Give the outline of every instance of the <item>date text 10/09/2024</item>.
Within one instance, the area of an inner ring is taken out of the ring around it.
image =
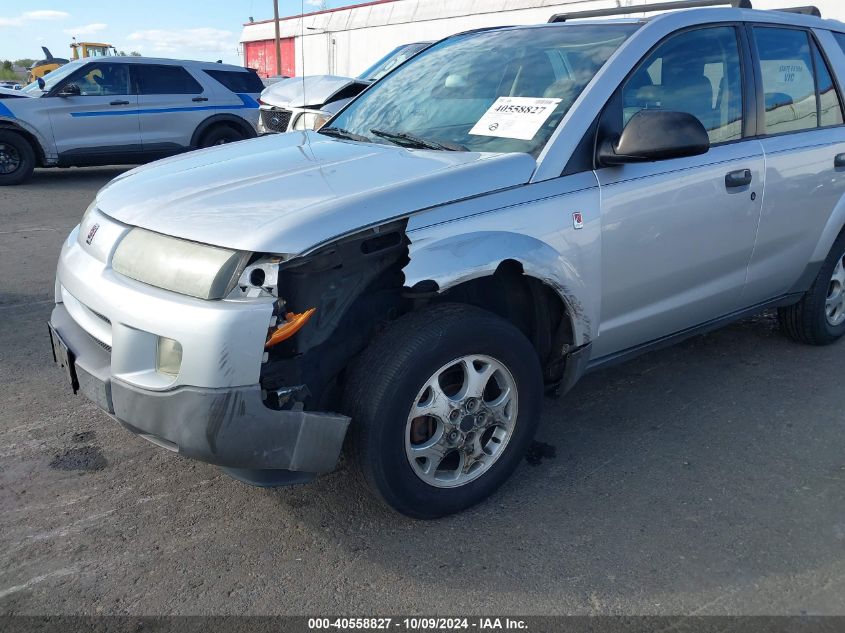
[[[438,631],[447,630],[528,630],[528,625],[524,620],[511,618],[489,617],[471,618],[438,618],[434,617],[408,618],[309,618],[308,623],[309,630],[387,630],[396,629],[409,631],[430,630]]]

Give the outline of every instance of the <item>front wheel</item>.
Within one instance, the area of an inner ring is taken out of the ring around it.
[[[203,135],[199,145],[200,148],[205,148],[217,146],[239,141],[247,138],[243,133],[231,127],[222,125],[218,125]]]
[[[0,130],[0,186],[20,184],[29,179],[33,172],[36,161],[35,153],[31,145],[26,138],[15,132],[6,130]]]
[[[536,352],[525,336],[510,323],[491,313],[469,306],[452,304],[438,306],[402,317],[364,352],[351,371],[345,391],[345,407],[352,417],[351,440],[354,461],[370,487],[386,503],[406,516],[429,519],[455,513],[474,505],[493,493],[512,473],[528,449],[538,423],[543,391],[541,368]]]

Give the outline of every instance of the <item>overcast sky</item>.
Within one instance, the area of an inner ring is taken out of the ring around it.
[[[226,62],[241,64],[242,60],[238,53],[238,43],[243,23],[251,16],[256,20],[273,18],[273,0],[202,0],[195,2],[180,0],[56,0],[43,2],[36,0],[0,0],[0,59],[42,58],[41,45],[47,46],[55,57],[70,57],[69,43],[74,35],[81,41],[99,41],[112,44],[120,50],[135,50],[149,56],[212,60],[222,59]],[[303,1],[306,12],[320,9],[321,0],[280,0],[280,14],[285,15],[298,14]],[[356,4],[362,0],[325,0],[328,8]]]

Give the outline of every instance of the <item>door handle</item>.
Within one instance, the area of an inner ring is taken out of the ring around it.
[[[726,188],[734,188],[747,186],[751,184],[753,179],[751,169],[743,169],[728,173],[725,178]]]
[[[208,101],[208,98],[204,97],[195,97],[191,100],[194,102],[203,102]]]
[[[834,162],[835,168],[845,168],[845,153],[836,156]]]
[[[125,100],[117,100],[110,102],[110,104],[108,105],[114,106],[125,105],[129,105],[130,102]]]

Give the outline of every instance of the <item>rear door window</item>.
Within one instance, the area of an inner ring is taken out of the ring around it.
[[[139,94],[144,95],[177,94],[199,94],[203,92],[202,86],[181,66],[169,65],[155,65],[141,64],[136,66]]]
[[[841,100],[826,62],[808,32],[802,30],[765,27],[754,27],[754,34],[761,67],[765,105],[765,134],[774,134],[804,131],[843,123]]]

